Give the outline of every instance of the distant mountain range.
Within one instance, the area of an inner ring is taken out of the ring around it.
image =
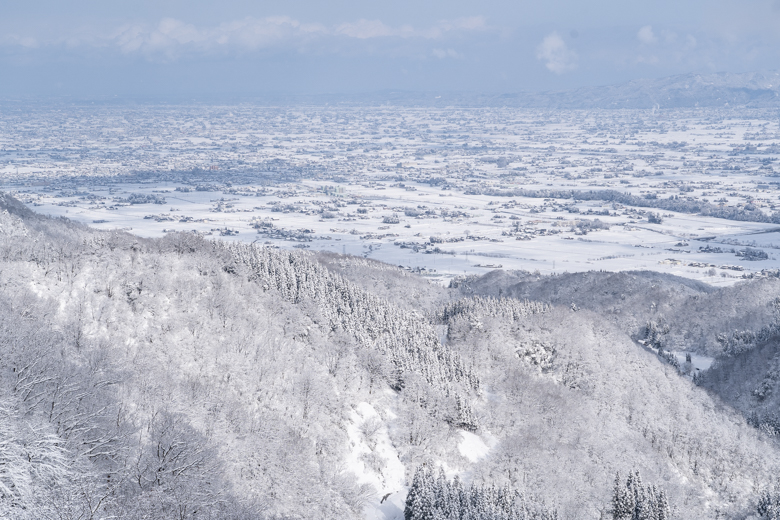
[[[428,106],[438,107],[455,106],[506,106],[534,109],[637,109],[715,107],[738,107],[763,108],[780,107],[780,72],[776,71],[741,73],[685,74],[656,79],[641,79],[613,85],[585,87],[569,90],[538,92],[522,92],[499,94],[413,92],[409,91],[391,90],[355,95],[335,95],[280,97],[267,101],[298,104],[375,105]]]
[[[361,93],[301,94],[282,93],[259,95],[239,95],[231,97],[210,96],[183,99],[171,98],[165,102],[173,104],[219,104],[256,103],[272,106],[357,106],[452,107],[510,107],[534,109],[657,109],[711,107],[750,108],[780,108],[780,70],[742,73],[683,74],[656,79],[642,79],[610,85],[583,87],[574,89],[542,92],[521,91],[498,94],[494,93],[431,91],[385,90]],[[44,102],[99,105],[159,103],[160,99],[128,98],[78,98],[48,98]],[[0,106],[15,106],[26,101],[0,99]]]
[[[780,71],[742,73],[686,74],[657,79],[642,79],[614,85],[580,88],[572,90],[547,92],[532,94],[509,94],[501,96],[512,105],[533,108],[622,108],[633,109],[740,106],[762,108],[780,106]]]

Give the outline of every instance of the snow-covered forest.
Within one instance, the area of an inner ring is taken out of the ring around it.
[[[121,232],[95,230],[68,220],[39,216],[6,194],[0,205],[0,518],[19,519],[297,519],[426,519],[777,518],[780,507],[777,478],[780,467],[780,417],[776,414],[780,382],[780,279],[767,277],[717,289],[700,282],[649,272],[594,272],[547,276],[517,271],[458,278],[447,289],[397,267],[358,257],[208,240],[191,233],[170,233],[156,240]],[[697,365],[699,359],[714,359],[711,369]]]

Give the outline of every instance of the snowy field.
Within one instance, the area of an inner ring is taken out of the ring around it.
[[[556,273],[568,271],[650,269],[724,285],[780,267],[780,217],[772,220],[779,197],[776,160],[780,138],[776,114],[725,110],[553,112],[492,109],[319,108],[272,109],[243,107],[85,108],[61,112],[44,109],[32,112],[21,129],[10,112],[3,115],[0,162],[5,187],[40,213],[65,216],[102,229],[130,229],[141,236],[159,236],[172,231],[191,231],[226,239],[365,256],[421,272],[444,283],[453,276],[501,268]],[[577,197],[576,193],[607,190],[633,196],[630,202]],[[710,211],[679,210],[672,204],[704,204]],[[713,211],[731,211],[731,218],[713,217]]]

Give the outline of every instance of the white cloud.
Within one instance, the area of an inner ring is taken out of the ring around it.
[[[338,37],[362,40],[377,38],[395,38],[442,39],[450,34],[485,30],[487,26],[484,17],[475,17],[441,21],[431,27],[418,30],[408,25],[391,27],[378,20],[361,19],[355,22],[342,23],[329,28],[321,24],[305,24],[286,16],[262,18],[248,18],[222,23],[216,27],[202,28],[173,19],[164,19],[155,27],[134,25],[123,27],[113,35],[108,44],[114,44],[126,53],[140,53],[153,57],[173,59],[187,52],[216,52],[228,50],[259,50],[283,45],[300,46],[315,38]],[[445,53],[452,58],[455,51],[448,49]]]
[[[537,48],[537,59],[545,61],[545,65],[547,69],[557,74],[561,74],[567,71],[572,70],[576,67],[577,54],[568,48],[565,42],[557,32],[553,32],[546,36]]]
[[[638,31],[637,35],[637,39],[642,43],[647,45],[651,45],[657,42],[658,40],[653,31],[652,27],[649,25],[643,27]]]
[[[40,42],[35,38],[28,36],[20,36],[13,34],[8,34],[0,36],[0,45],[18,46],[30,49],[36,48],[40,46]]]
[[[308,38],[327,32],[324,27],[316,24],[303,24],[291,18],[282,16],[257,19],[248,18],[226,22],[210,28],[200,28],[175,19],[164,19],[156,26],[132,25],[121,27],[108,38],[107,45],[116,45],[123,53],[140,53],[148,55],[162,55],[168,58],[174,58],[187,51],[211,52],[228,49],[253,50],[268,48],[286,41],[303,41]]]
[[[392,36],[398,36],[398,31],[387,26],[379,20],[360,20],[353,23],[343,23],[335,29],[336,34],[347,36],[353,38],[363,39]]]
[[[173,18],[165,18],[154,24],[137,23],[114,27],[92,27],[90,31],[82,27],[73,33],[36,39],[24,36],[0,35],[0,46],[25,47],[84,47],[115,48],[126,54],[140,54],[154,60],[170,61],[187,54],[213,54],[229,52],[242,52],[284,47],[302,49],[313,42],[324,44],[328,39],[339,38],[362,40],[381,38],[432,40],[443,40],[488,29],[485,18],[480,16],[440,21],[428,27],[416,28],[410,25],[390,26],[379,20],[364,19],[327,26],[317,23],[303,23],[286,15],[260,18],[249,17],[225,22],[210,26],[198,26]],[[451,57],[450,49],[443,51]]]
[[[446,49],[437,49],[432,50],[432,55],[438,59],[453,58],[457,59],[461,57],[461,55],[453,49],[449,48],[445,50]]]
[[[450,20],[443,20],[431,27],[420,31],[417,34],[430,39],[435,39],[443,37],[448,33],[459,32],[466,32],[481,31],[488,28],[485,17],[480,16],[466,17]]]
[[[21,46],[30,48],[34,48],[38,46],[37,40],[35,38],[29,37],[24,37],[20,38],[19,43]]]
[[[341,24],[334,29],[335,34],[361,39],[384,37],[439,39],[452,33],[481,31],[487,29],[485,17],[477,16],[440,21],[429,28],[416,29],[408,24],[395,28],[386,25],[382,22],[377,20],[360,20],[356,22]]]

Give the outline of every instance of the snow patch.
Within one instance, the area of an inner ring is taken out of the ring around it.
[[[369,403],[361,402],[350,412],[350,421],[346,427],[350,443],[350,451],[346,458],[346,470],[356,475],[358,484],[371,484],[378,492],[378,497],[365,506],[364,515],[368,520],[388,520],[403,519],[403,511],[407,490],[405,486],[405,469],[398,456],[397,452],[390,439],[387,426],[374,408]]]
[[[672,351],[672,353],[677,359],[681,366],[686,362],[686,355],[690,354],[691,358],[692,368],[703,372],[709,369],[714,361],[713,357],[708,356],[692,352],[684,351]]]
[[[398,492],[389,495],[385,494],[380,498],[376,500],[376,504],[370,504],[365,508],[364,512],[366,520],[404,520],[404,512],[406,497],[409,489],[405,487]]]
[[[463,438],[458,445],[458,449],[461,454],[471,462],[476,462],[488,455],[492,447],[496,444],[496,440],[492,436],[488,436],[488,441],[487,443],[479,436],[473,433],[465,431],[460,431]]]

